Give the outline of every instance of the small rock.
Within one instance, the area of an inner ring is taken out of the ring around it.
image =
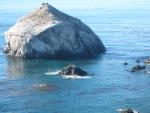
[[[131,69],[131,72],[140,71],[141,70],[145,70],[146,68],[146,66],[137,65],[135,66]]]
[[[73,75],[84,76],[88,74],[86,71],[81,69],[81,68],[74,66],[76,65],[69,64],[71,65],[66,66],[63,70],[58,73],[61,75]]]
[[[124,113],[140,113],[136,111],[131,109],[120,109],[116,111],[119,111],[117,112]]]
[[[128,65],[128,63],[126,62],[124,62],[123,65]]]
[[[93,73],[90,75],[94,76],[96,74]]]
[[[136,60],[137,63],[141,62],[139,61],[141,60]]]

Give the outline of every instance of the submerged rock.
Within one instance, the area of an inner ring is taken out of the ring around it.
[[[32,86],[38,90],[43,91],[51,91],[55,89],[56,89],[56,87],[52,85],[44,83],[42,84],[35,84]]]
[[[86,25],[83,22],[76,18],[70,16],[58,10],[47,3],[43,3],[41,7],[38,9],[32,12],[21,18],[20,19],[16,24],[5,33],[6,45],[3,52],[11,56],[26,58],[42,58],[57,59],[74,58],[72,57],[79,58],[84,58],[95,57],[97,54],[105,52],[105,48],[99,37]]]
[[[71,64],[67,66],[66,67],[58,73],[61,75],[73,75],[84,76],[88,74],[86,71],[81,69],[81,68],[74,66],[76,65],[71,65]]]
[[[145,70],[146,68],[146,66],[137,65],[135,66],[132,68],[131,67],[131,72],[137,72],[135,71]]]
[[[140,113],[136,111],[131,109],[119,109],[118,112],[123,113]]]

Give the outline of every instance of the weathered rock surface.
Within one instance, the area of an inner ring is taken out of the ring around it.
[[[123,62],[123,65],[128,65],[128,62]]]
[[[55,8],[48,4],[43,3],[41,7],[38,9],[34,11],[19,19],[16,24],[5,33],[6,43],[6,45],[3,52],[11,56],[26,58],[51,58],[49,59],[71,58],[75,57],[76,58],[80,58],[93,57],[100,53],[101,53],[105,52],[105,48],[103,44],[97,35],[86,25],[78,19],[70,16],[61,12]]]
[[[72,75],[85,76],[88,74],[86,71],[81,69],[81,68],[74,66],[76,65],[71,65],[71,64],[67,66],[66,67],[58,73],[61,75]]]

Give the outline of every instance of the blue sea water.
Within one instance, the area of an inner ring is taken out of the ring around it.
[[[4,36],[4,32],[14,25],[17,19],[38,6],[42,3],[42,0],[29,0],[31,1],[19,0],[1,0],[0,3],[0,113],[92,113],[117,113],[116,109],[123,108],[132,108],[144,113],[150,113],[150,77],[142,73],[131,73],[126,71],[136,64],[135,60],[144,58],[150,55],[150,44],[149,46],[150,38],[150,0],[122,0],[118,1],[112,0],[92,0],[92,2],[88,0],[76,1],[78,0],[50,0],[46,0],[51,4],[64,12],[80,19],[91,27],[100,37],[106,47],[107,51],[105,54],[96,59],[82,60],[71,60],[67,61],[63,60],[29,60],[25,60],[13,58],[10,58],[3,54],[2,49],[5,43]],[[44,73],[58,71],[66,65],[71,63],[79,66],[91,73],[94,73],[91,79],[81,79],[75,80],[65,79],[59,76],[51,76]],[[52,89],[47,91],[45,90],[39,90],[33,86],[37,84],[45,84],[45,83],[50,85]],[[130,65],[126,66],[122,65],[123,61],[128,61]]]

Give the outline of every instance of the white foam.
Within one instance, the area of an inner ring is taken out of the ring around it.
[[[56,71],[52,72],[48,72],[44,74],[48,75],[58,75],[60,71]]]
[[[84,76],[72,75],[62,75],[63,78],[68,79],[90,79],[92,77],[88,76]]]
[[[123,109],[117,109],[118,112],[123,112],[125,110]],[[133,110],[134,113],[140,113],[137,111]]]
[[[63,78],[68,79],[90,79],[92,77],[90,76],[86,76],[72,75],[62,75]],[[54,71],[52,72],[48,72],[44,74],[48,75],[58,75],[60,71]]]
[[[7,77],[6,76],[2,76],[1,78],[0,76],[0,79],[6,79]]]
[[[146,71],[147,74],[150,74],[150,71]]]

